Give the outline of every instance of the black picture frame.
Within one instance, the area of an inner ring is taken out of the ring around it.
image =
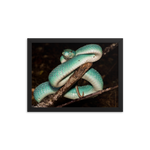
[[[27,111],[30,112],[123,112],[123,38],[28,38],[27,41]],[[118,107],[66,107],[58,108],[54,107],[42,108],[38,108],[32,107],[32,99],[31,101],[32,93],[31,89],[32,87],[32,44],[35,43],[118,43]]]

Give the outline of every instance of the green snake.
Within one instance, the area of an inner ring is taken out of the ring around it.
[[[82,65],[88,62],[93,62],[97,61],[101,58],[102,54],[102,49],[99,45],[95,44],[89,44],[80,48],[75,51],[70,49],[66,49],[62,52],[62,56],[60,58],[61,64],[52,70],[49,75],[48,78],[49,81],[43,83],[36,87],[34,91],[34,97],[37,102],[39,102],[45,97],[51,94],[52,94],[56,93],[59,89],[61,87],[65,84],[76,69]],[[90,83],[90,85],[80,86],[78,86],[79,93],[84,93],[84,96],[91,94],[95,92],[103,89],[103,81],[101,76],[95,69],[91,68],[84,74],[82,78],[86,80]],[[75,88],[72,88],[63,96],[70,99],[75,99],[79,98],[79,97]]]

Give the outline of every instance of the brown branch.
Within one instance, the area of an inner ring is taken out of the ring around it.
[[[103,51],[103,55],[105,55],[110,52],[110,51],[115,49],[118,45],[118,43],[114,43],[112,44],[108,47],[106,47]]]
[[[53,97],[53,100],[56,101],[61,97],[64,95],[62,94],[64,94],[78,81],[89,69],[92,65],[94,63],[89,63],[91,62],[87,63],[86,63],[80,66],[69,79],[66,84],[55,93]]]
[[[63,107],[70,104],[83,100],[90,98],[92,98],[105,92],[118,88],[118,84],[117,86],[112,87],[102,90],[96,92],[88,95],[80,98],[78,99],[73,100],[58,106],[56,107],[60,107],[58,108]]]
[[[56,101],[66,93],[79,79],[87,72],[92,65],[94,63],[88,62],[90,63],[86,63],[80,66],[69,79],[66,84],[55,93],[52,98],[49,98],[51,99],[45,102],[42,102],[40,103],[36,106],[34,107],[45,107],[52,106],[54,103]]]

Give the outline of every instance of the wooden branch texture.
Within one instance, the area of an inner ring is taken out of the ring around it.
[[[114,43],[112,44],[108,47],[106,47],[103,51],[103,55],[105,55],[110,52],[110,51],[115,49],[118,45],[118,43]]]
[[[93,63],[89,63],[91,62],[87,63],[86,63],[80,66],[69,79],[66,84],[62,87],[55,93],[51,99],[46,102],[42,102],[40,103],[36,106],[34,107],[47,107],[52,106],[55,101],[56,101],[66,93],[79,79],[89,70]]]
[[[80,98],[78,99],[72,100],[68,102],[58,106],[56,107],[63,107],[76,102],[90,98],[91,98],[98,95],[111,90],[118,88],[118,84],[117,86],[112,87],[102,90],[96,92],[88,95]]]

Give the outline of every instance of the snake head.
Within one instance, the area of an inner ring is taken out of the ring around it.
[[[62,55],[63,55],[65,59],[68,59],[66,60],[73,58],[76,54],[77,53],[73,50],[69,49],[65,49],[62,53]]]

